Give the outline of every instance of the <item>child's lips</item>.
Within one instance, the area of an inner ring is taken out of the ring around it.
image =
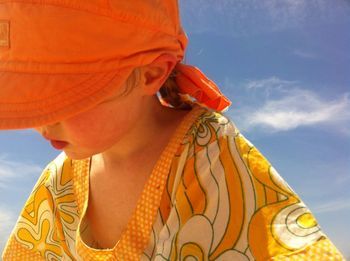
[[[50,141],[52,146],[56,149],[60,150],[67,146],[68,144],[67,142],[63,141],[56,140],[52,140]]]
[[[59,140],[57,140],[48,136],[49,135],[43,135],[43,136],[46,140],[50,141],[51,145],[56,149],[60,150],[67,146],[69,143],[65,141]]]

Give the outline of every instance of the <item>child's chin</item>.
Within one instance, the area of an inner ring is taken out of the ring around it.
[[[67,157],[73,160],[82,160],[88,158],[89,158],[94,154],[82,153],[74,152],[70,151],[66,151],[64,150],[65,153]]]

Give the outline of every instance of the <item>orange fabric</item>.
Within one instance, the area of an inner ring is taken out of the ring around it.
[[[220,91],[216,84],[205,76],[198,68],[180,63],[176,65],[176,69],[178,73],[176,77],[176,81],[182,93],[188,94],[194,98],[201,103],[207,106],[216,110],[221,111],[225,110],[231,103]]]
[[[230,120],[221,114],[213,112],[195,105],[177,128],[154,167],[124,230],[113,248],[102,248],[98,246],[85,216],[89,204],[89,179],[92,162],[90,158],[79,160],[71,160],[63,152],[46,167],[31,193],[12,233],[3,254],[3,261],[82,260],[107,261],[167,260],[171,261],[198,260],[226,261],[237,260],[265,261],[280,260],[345,260],[336,248],[323,232],[312,213],[267,160],[239,131]]]
[[[136,0],[130,1],[104,0],[0,0],[0,129],[30,128],[62,120],[92,107],[116,91],[135,67],[146,65],[165,55],[174,66],[183,59],[188,39],[181,27],[177,0]],[[211,99],[212,86],[205,76],[193,70],[185,72],[197,75],[189,79],[200,77],[201,81],[193,81],[194,91],[190,87],[180,88],[196,95],[198,88],[203,90],[204,95]],[[209,106],[220,104],[215,96],[214,101],[208,102]]]

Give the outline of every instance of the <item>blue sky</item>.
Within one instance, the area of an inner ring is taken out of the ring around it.
[[[241,131],[268,159],[314,213],[324,231],[344,254],[350,257],[350,186],[350,8],[350,2],[344,0],[180,0],[183,24],[189,38],[186,62],[197,66],[219,85],[223,92],[232,100],[233,104],[227,113],[233,120]],[[31,130],[24,131],[4,131],[0,133],[0,252],[8,236],[26,199],[44,166],[58,154],[48,143]]]

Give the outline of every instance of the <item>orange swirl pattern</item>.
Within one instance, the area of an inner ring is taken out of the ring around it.
[[[35,186],[18,220],[14,231],[10,238],[7,248],[4,253],[3,260],[80,260],[75,254],[75,233],[76,227],[79,221],[79,216],[77,210],[77,205],[73,191],[73,181],[71,177],[71,167],[64,154],[60,154],[43,172],[39,180]]]
[[[305,205],[271,165],[249,141],[245,139],[228,119],[220,114],[208,112],[200,117],[192,126],[175,159],[168,178],[168,183],[158,215],[157,220],[158,225],[153,228],[153,241],[146,250],[148,257],[155,257],[155,260],[268,260],[325,260],[345,260],[321,230],[315,219]],[[157,242],[155,249],[153,243]],[[143,260],[154,260],[150,258]]]
[[[141,251],[141,256],[134,257],[136,252],[131,251],[129,260],[169,260],[174,261],[195,260],[199,261],[296,260],[345,260],[332,243],[321,230],[311,212],[271,165],[251,143],[241,135],[235,126],[224,115],[206,110],[192,123],[171,161],[171,168],[166,170],[168,174],[160,203],[150,233],[147,247]],[[73,189],[81,181],[75,180],[73,173],[79,170],[80,176],[88,175],[88,161],[71,161],[63,153],[46,168],[34,189],[23,210],[4,252],[3,260],[82,260],[77,253],[83,252],[93,260],[117,260],[116,254],[99,251],[93,252],[88,249],[81,249],[85,244],[76,244],[77,228],[81,219],[81,206],[87,204],[88,185]],[[137,219],[146,218],[137,215]]]

